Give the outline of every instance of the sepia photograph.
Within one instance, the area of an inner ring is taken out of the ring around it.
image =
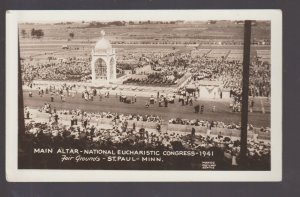
[[[183,13],[174,11],[140,11],[131,15],[134,11],[86,11],[81,15],[82,11],[52,11],[47,16],[47,11],[17,11],[10,13],[16,24],[9,28],[15,30],[11,37],[15,51],[9,58],[13,59],[15,70],[6,75],[17,84],[8,91],[14,91],[15,110],[7,113],[14,113],[14,136],[6,138],[13,144],[15,167],[22,172],[28,170],[51,172],[57,170],[72,172],[117,172],[127,171],[132,174],[140,172],[157,173],[172,172],[175,177],[176,172],[202,173],[208,176],[220,172],[258,173],[263,172],[270,173],[276,171],[276,177],[281,177],[281,61],[281,40],[274,40],[281,36],[275,35],[274,27],[282,28],[280,21],[273,20],[273,16],[281,19],[281,13],[262,11],[251,15],[251,11],[241,11],[239,16],[226,12],[215,17],[216,11],[206,11],[210,14],[199,11],[187,11]],[[56,15],[62,17],[50,17]]]

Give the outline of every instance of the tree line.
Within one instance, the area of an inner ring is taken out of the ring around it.
[[[38,39],[44,36],[44,31],[41,29],[33,29],[35,28],[31,29],[31,30],[30,34],[32,38],[38,38]],[[25,29],[22,29],[21,32],[22,37],[26,37],[27,33]]]

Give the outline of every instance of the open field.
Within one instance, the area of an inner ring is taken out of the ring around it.
[[[74,38],[81,40],[94,40],[98,38],[101,29],[110,33],[106,35],[111,42],[117,41],[140,40],[154,40],[158,41],[167,40],[171,41],[194,40],[198,41],[203,39],[207,40],[226,39],[243,40],[243,25],[234,24],[232,21],[221,21],[216,24],[208,24],[205,22],[199,22],[195,21],[191,23],[167,24],[137,24],[131,25],[127,24],[123,26],[92,27],[88,27],[88,22],[82,23],[76,22],[69,24],[58,24],[48,23],[32,24],[28,23],[19,25],[21,31],[23,29],[29,33],[32,28],[43,29],[45,34],[44,38],[46,39],[59,40],[68,39],[70,31],[71,32],[75,33]],[[264,22],[258,22],[258,26],[253,26],[253,39],[270,39],[270,23]]]
[[[200,22],[181,24],[151,24],[116,26],[94,28],[88,27],[87,22],[83,23],[61,24],[19,24],[20,31],[25,30],[26,34],[20,37],[21,56],[24,57],[34,56],[34,58],[45,59],[53,54],[62,58],[71,57],[88,57],[96,41],[100,36],[100,30],[107,32],[106,38],[110,40],[117,53],[118,60],[123,56],[127,56],[131,54],[138,56],[142,53],[147,53],[147,51],[164,54],[164,53],[190,50],[194,50],[198,46],[202,49],[220,49],[233,50],[235,49],[242,50],[243,29],[243,25],[238,25],[228,21],[222,21],[213,25],[206,24],[206,22]],[[253,40],[269,40],[270,24],[261,21],[262,25],[254,26],[252,36]],[[44,35],[41,39],[31,38],[30,33],[32,28],[44,30]],[[269,45],[253,45],[253,50],[270,50]],[[71,48],[68,50],[62,50],[62,45],[67,45]],[[74,33],[74,38],[70,39],[69,33]],[[219,42],[223,42],[220,46]]]

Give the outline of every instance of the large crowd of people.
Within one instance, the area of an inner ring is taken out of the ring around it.
[[[140,60],[139,65],[151,65],[152,72],[147,75],[147,78],[143,79],[134,78],[130,78],[123,82],[125,84],[151,85],[158,85],[163,86],[176,85],[178,82],[184,75],[188,66],[189,60],[186,55],[175,54],[173,51],[172,53],[162,54],[155,54],[157,53],[144,55]]]
[[[70,57],[65,59],[59,59],[56,57],[49,57],[48,60],[40,61],[31,60],[27,59],[22,61],[22,77],[23,81],[30,82],[33,80],[43,80],[64,81],[85,81],[91,78],[91,70],[89,66],[90,62],[89,58]]]
[[[236,129],[240,129],[241,127],[241,125],[240,124],[230,123],[232,124],[227,124],[221,121],[210,121],[206,120],[192,119],[193,120],[178,118],[172,118],[174,119],[170,119],[169,122],[171,124],[189,125],[200,126],[210,128],[210,129],[214,127],[217,128],[221,128]],[[248,130],[253,130],[254,127],[250,124],[249,123]]]
[[[162,124],[163,120],[158,116],[154,115],[150,115],[144,114],[145,115],[133,114],[127,113],[127,114],[111,112],[87,112],[83,110],[78,109],[70,110],[58,110],[49,103],[45,103],[39,110],[40,112],[44,112],[49,114],[49,122],[57,122],[60,115],[64,116],[67,115],[70,120],[72,125],[78,124],[78,119],[83,124],[87,125],[92,118],[96,122],[104,118],[109,119],[112,123],[116,124],[121,122],[128,125],[127,121],[131,121],[138,122],[136,121],[156,123]],[[214,121],[202,120],[197,118],[193,119],[176,118],[172,118],[167,120],[168,124],[173,124],[188,125],[205,127],[209,129],[214,128],[238,129],[242,128],[241,127],[240,123],[225,123],[221,121]],[[175,95],[167,97],[158,93],[157,99],[152,96],[150,97],[149,102],[146,103],[146,107],[157,102],[159,107],[168,107],[168,103],[175,102]],[[198,104],[194,106],[194,113],[204,113],[204,106]],[[29,107],[25,107],[25,117],[29,118]],[[248,130],[253,131],[256,127],[251,124],[248,124]],[[125,98],[120,94],[120,102],[126,102],[122,100],[127,100],[125,96]],[[260,127],[260,130],[269,132],[269,128]],[[136,97],[132,97],[129,102],[136,102]],[[214,105],[210,110],[213,112],[216,110]],[[180,96],[178,102],[182,102],[179,100],[184,100]],[[186,105],[190,105],[188,102]]]
[[[133,56],[136,60],[132,67],[130,63],[116,63],[120,73],[124,70],[130,70],[133,75],[142,67],[150,65],[151,72],[146,71],[146,77],[139,78],[133,77],[128,77],[122,84],[127,84],[161,86],[167,86],[181,84],[183,76],[187,73],[191,73],[194,85],[197,81],[204,80],[218,81],[222,82],[222,88],[230,90],[230,94],[239,97],[242,92],[241,88],[242,80],[242,62],[239,60],[226,60],[226,56],[215,58],[209,58],[209,52],[206,54],[193,55],[188,51],[169,51],[166,53],[154,53],[138,54],[141,56]],[[91,79],[90,58],[75,57],[63,59],[59,59],[55,56],[43,61],[27,60],[22,61],[22,80],[29,82],[35,79],[48,80],[80,81],[85,82]],[[266,68],[266,63],[255,60],[250,64],[250,81],[249,96],[262,96],[266,97],[270,96],[270,64]]]
[[[155,123],[161,123],[162,119],[158,116],[154,115],[149,115],[129,114],[131,113],[126,114],[109,112],[87,112],[83,110],[78,109],[68,110],[58,110],[54,107],[52,107],[50,103],[45,103],[39,110],[40,112],[44,112],[49,114],[49,122],[57,122],[59,118],[59,116],[64,116],[68,115],[68,119],[70,116],[71,125],[73,125],[75,121],[77,126],[78,123],[79,125],[78,120],[80,120],[82,124],[84,121],[88,121],[84,124],[88,124],[88,122],[92,119],[96,121],[100,119],[105,118],[110,120],[115,123],[119,122],[134,121],[150,122]],[[29,107],[25,107],[25,117],[29,117],[28,113],[30,113],[30,109]],[[55,119],[51,119],[51,117],[56,117]]]
[[[205,80],[220,81],[223,83],[223,88],[230,90],[230,95],[239,96],[242,94],[242,68],[243,70],[242,62],[238,60],[226,60],[226,58],[213,59],[207,58],[207,55],[203,55],[199,56],[194,56],[191,62],[192,69],[190,71],[193,75],[193,80],[197,81],[205,79]],[[256,61],[252,61],[250,65],[250,85],[249,96],[263,96],[267,97],[270,96],[270,68],[266,69],[261,62]]]
[[[239,166],[240,140],[220,135],[214,136],[207,134],[197,136],[193,130],[189,133],[165,132],[158,130],[151,130],[141,127],[142,128],[128,127],[122,123],[120,128],[116,125],[110,129],[105,129],[97,126],[86,124],[79,125],[75,124],[71,125],[63,124],[59,124],[54,121],[53,123],[30,122],[28,121],[25,126],[25,135],[33,145],[34,147],[47,148],[60,148],[64,147],[69,148],[90,149],[97,148],[107,149],[142,150],[168,150],[195,151],[212,150],[216,153],[218,153],[222,161],[228,163],[229,169]],[[248,165],[252,168],[269,168],[270,150],[270,144],[256,139],[248,139]],[[73,111],[74,114],[81,114],[81,111]],[[114,117],[107,114],[103,115],[107,117]]]

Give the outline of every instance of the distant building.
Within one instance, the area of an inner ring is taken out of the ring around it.
[[[62,49],[69,49],[69,46],[67,45],[62,45]]]
[[[243,25],[244,23],[244,21],[235,21],[234,23],[239,25]]]
[[[242,20],[238,20],[240,21],[234,21],[235,24],[242,25],[244,24],[244,21]],[[254,20],[251,21],[252,26],[257,26],[257,22]]]
[[[216,24],[217,22],[218,21],[210,20],[206,23],[209,24]]]

